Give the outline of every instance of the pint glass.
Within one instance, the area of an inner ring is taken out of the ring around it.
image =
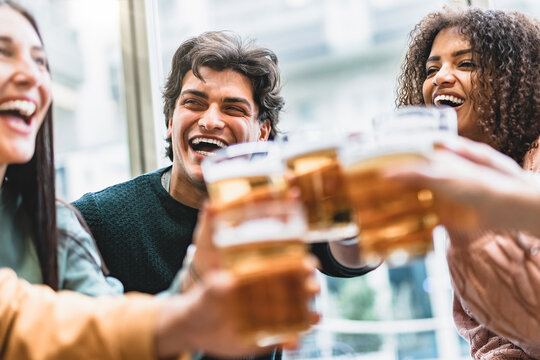
[[[216,214],[214,221],[214,240],[219,252],[220,262],[224,268],[233,273],[239,285],[239,294],[232,305],[231,311],[235,312],[239,321],[239,331],[262,346],[280,343],[301,332],[309,329],[309,296],[305,293],[303,262],[307,252],[307,245],[301,240],[306,228],[305,219],[301,205],[297,202],[285,200],[272,200],[263,202],[248,204],[239,208],[230,208]]]
[[[279,198],[283,198],[287,189],[287,185],[284,176],[284,167],[278,155],[276,146],[270,142],[252,142],[233,145],[215,152],[213,156],[205,159],[202,164],[203,173],[212,206],[218,211],[255,202]]]
[[[389,168],[406,164],[427,161],[426,155],[433,151],[441,137],[455,136],[458,128],[454,109],[446,109],[415,107],[401,109],[395,112],[378,116],[374,121],[375,142],[371,143],[360,143],[340,149],[340,158],[345,167],[346,181],[348,195],[355,210],[360,231],[360,243],[362,256],[370,262],[385,259],[413,257],[427,253],[433,247],[432,236],[433,229],[438,223],[438,219],[434,211],[434,196],[428,189],[405,187],[396,182],[386,179],[381,175]]]
[[[343,134],[331,134],[327,131],[316,129],[307,129],[299,134],[293,134],[284,145],[283,155],[287,170],[294,183],[300,190],[301,200],[304,206],[308,222],[308,231],[305,241],[310,242],[340,240],[355,237],[358,233],[354,212],[346,192],[343,170],[338,158],[339,144],[346,139]]]
[[[306,220],[302,206],[297,200],[285,198],[287,187],[283,175],[283,164],[280,157],[274,156],[276,150],[271,143],[243,143],[218,151],[214,157],[205,159],[202,166],[204,176],[208,189],[211,203],[215,211],[213,218],[213,240],[218,249],[220,264],[234,275],[239,285],[239,296],[231,306],[239,321],[239,331],[262,346],[280,343],[309,328],[309,299],[304,289],[305,272],[303,263],[307,252],[307,245],[302,241],[306,230]]]

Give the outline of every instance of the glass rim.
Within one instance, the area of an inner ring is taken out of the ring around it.
[[[407,129],[422,131],[430,130],[432,131],[450,133],[457,135],[457,115],[455,109],[449,106],[436,106],[414,105],[403,106],[391,111],[382,112],[374,116],[372,120],[372,127],[375,137],[379,136],[386,131],[398,130],[403,131]],[[402,120],[406,118],[410,119],[407,124]],[[422,126],[417,125],[422,124]]]
[[[261,141],[259,142],[249,142],[234,144],[215,152],[215,155],[209,156],[204,159],[201,164],[201,168],[205,182],[210,183],[222,180],[244,177],[261,176],[271,176],[285,173],[285,169],[278,154],[279,150],[276,144],[271,141]]]

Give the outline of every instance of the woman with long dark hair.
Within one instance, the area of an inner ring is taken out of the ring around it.
[[[540,155],[538,140],[540,136],[540,29],[538,21],[520,13],[470,8],[466,11],[445,10],[427,15],[410,33],[410,45],[402,68],[396,102],[398,106],[410,105],[451,106],[457,111],[459,135],[487,144],[510,157],[527,170],[539,172]],[[460,334],[471,343],[471,354],[478,359],[496,358],[501,359],[513,358],[526,359],[540,357],[540,317],[531,317],[540,308],[540,258],[534,249],[538,239],[519,231],[500,233],[478,228],[465,229],[458,223],[445,223],[451,239],[448,251],[448,261],[455,291],[454,306],[454,318]]]
[[[24,10],[9,1],[0,0],[0,180],[0,347],[0,356],[3,360],[88,359],[137,359],[170,358],[179,354],[200,351],[220,357],[237,357],[267,353],[270,349],[246,340],[245,335],[240,331],[241,321],[232,310],[235,301],[242,298],[244,290],[229,273],[215,271],[205,277],[182,295],[163,297],[135,294],[92,298],[70,291],[56,292],[52,289],[73,289],[91,294],[122,291],[122,286],[103,276],[95,247],[72,210],[60,203],[55,206],[50,77],[42,42],[34,21]],[[302,286],[306,299],[311,299],[317,291],[313,276],[314,263],[307,259],[294,275],[303,280]],[[286,297],[277,296],[272,303],[256,307],[262,313],[254,315],[261,318],[269,313],[281,318],[290,304]],[[20,277],[36,282],[50,285],[31,285]],[[315,323],[319,317],[313,314],[311,322]]]
[[[0,266],[10,266],[22,277],[33,283],[44,283],[55,289],[69,289],[93,295],[112,293],[121,294],[123,289],[120,283],[114,279],[104,276],[102,263],[89,234],[83,230],[75,211],[65,204],[55,201],[52,107],[50,89],[50,73],[40,33],[32,16],[23,8],[10,1],[1,1],[2,5],[23,17],[32,27],[34,34],[25,32],[25,26],[15,17],[6,18],[2,25],[3,31],[0,41],[0,64],[2,71],[0,93],[0,176],[2,180],[0,190],[0,223],[2,231],[0,242],[4,249],[0,255]],[[30,51],[25,53],[26,42],[30,47]]]

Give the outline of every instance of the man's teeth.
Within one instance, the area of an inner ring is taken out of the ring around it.
[[[213,144],[221,148],[223,148],[227,146],[224,142],[221,141],[216,139],[206,138],[195,138],[192,142],[192,144],[197,145],[203,142],[205,143],[212,144]]]
[[[14,100],[8,101],[0,104],[0,111],[15,111],[19,112],[22,116],[28,117],[32,116],[36,110],[36,106],[33,102],[22,100]]]
[[[201,150],[196,150],[194,151],[204,156],[214,156],[216,155],[215,152],[209,152]]]
[[[450,95],[439,95],[435,97],[434,102],[435,105],[440,105],[441,101],[449,101],[457,105],[460,105],[464,103],[464,100],[454,96]]]

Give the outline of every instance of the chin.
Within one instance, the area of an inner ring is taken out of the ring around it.
[[[191,169],[191,170],[189,174],[189,178],[192,184],[195,184],[200,187],[201,186],[205,186],[205,184],[202,172],[199,166],[197,169]]]
[[[34,154],[34,148],[30,149],[25,149],[26,151],[15,153],[8,162],[8,164],[24,164],[29,162],[32,158]]]

